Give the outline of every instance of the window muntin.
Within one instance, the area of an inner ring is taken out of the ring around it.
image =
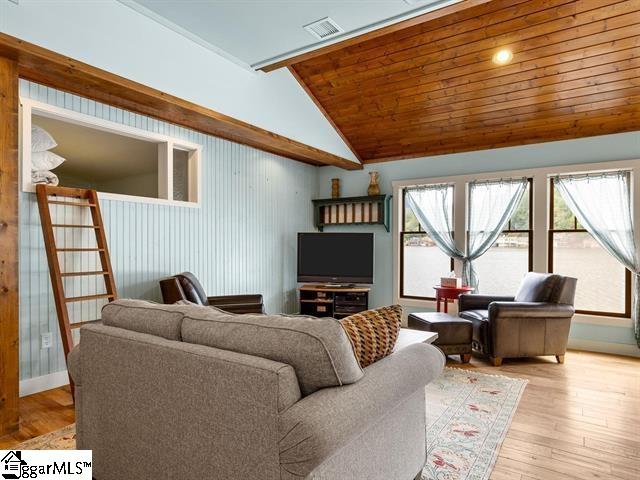
[[[533,270],[533,235],[532,222],[533,198],[532,179],[529,179],[528,184],[520,202],[512,217],[494,245],[474,262],[475,267],[479,280],[479,289],[481,294],[506,295],[515,295],[523,277],[528,272]]]
[[[548,271],[578,278],[575,305],[577,312],[595,315],[622,317],[630,317],[631,301],[631,273],[602,247],[597,242],[580,224],[564,201],[551,179],[550,184],[550,218]]]
[[[453,259],[445,255],[434,243],[421,227],[417,219],[405,201],[406,191],[405,189],[402,196],[403,202],[403,211],[400,238],[400,297],[424,300],[435,300],[433,287],[440,283],[440,278],[447,275],[453,268]],[[453,204],[450,214],[453,219]]]

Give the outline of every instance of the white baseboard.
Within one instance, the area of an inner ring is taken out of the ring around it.
[[[66,370],[58,372],[20,381],[19,387],[20,397],[22,397],[48,390],[60,387],[69,383],[69,379],[67,371]]]
[[[568,347],[570,349],[582,350],[596,352],[620,355],[636,357],[640,357],[640,349],[638,346],[631,344],[627,344],[604,342],[580,339],[569,338]]]
[[[640,349],[636,345],[615,343],[569,338],[568,348],[573,349],[612,354],[636,357],[640,357]],[[50,374],[20,381],[20,397],[29,395],[60,387],[69,383],[68,375],[66,370]]]

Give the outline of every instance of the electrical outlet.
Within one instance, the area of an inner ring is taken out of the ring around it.
[[[49,332],[41,334],[41,349],[47,349],[51,348],[52,344],[52,336],[51,332]]]

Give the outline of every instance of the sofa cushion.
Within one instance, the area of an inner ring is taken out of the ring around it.
[[[401,325],[402,309],[401,305],[394,305],[377,309],[364,311],[341,319],[340,323],[349,337],[353,347],[355,355],[361,367],[364,368],[387,356],[392,352],[397,340]]]
[[[193,315],[186,315],[182,323],[181,335],[183,341],[261,357],[291,365],[295,370],[303,395],[308,395],[322,388],[339,386],[356,382],[362,377],[363,373],[354,355],[350,341],[340,324],[335,319],[284,315],[232,314],[213,308],[205,308]]]
[[[170,340],[181,341],[181,327],[183,316],[194,308],[203,308],[187,305],[165,305],[142,300],[130,299],[119,299],[104,306],[102,310],[102,324],[157,336]]]
[[[522,281],[518,291],[515,297],[515,302],[549,302],[551,297],[561,278],[559,275],[538,273],[534,272],[530,272],[525,275]]]

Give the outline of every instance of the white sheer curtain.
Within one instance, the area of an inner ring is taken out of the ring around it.
[[[423,229],[440,250],[450,257],[462,260],[465,256],[463,252],[457,249],[453,237],[453,219],[451,214],[453,210],[453,186],[449,184],[435,184],[406,189],[406,202],[418,220]]]
[[[640,284],[639,280],[640,270],[640,263],[635,243],[631,206],[630,171],[608,172],[595,174],[554,177],[554,183],[565,201],[579,222],[599,243],[604,248],[634,274],[634,289],[632,313],[637,343],[640,347]]]
[[[463,267],[463,278],[478,292],[479,283],[473,262],[487,251],[496,241],[516,209],[526,189],[528,180],[524,178],[517,179],[506,179],[483,181],[474,181],[469,184],[469,200],[467,229],[468,235],[467,252]]]
[[[463,282],[477,290],[479,282],[472,262],[486,252],[495,242],[517,207],[526,188],[527,178],[470,182],[469,187],[468,230],[469,235],[466,253],[459,250],[456,246],[452,235],[453,229],[453,220],[451,216],[453,201],[453,186],[448,184],[429,185],[409,188],[405,191],[407,204],[415,214],[421,226],[438,247],[446,254],[463,262]]]

